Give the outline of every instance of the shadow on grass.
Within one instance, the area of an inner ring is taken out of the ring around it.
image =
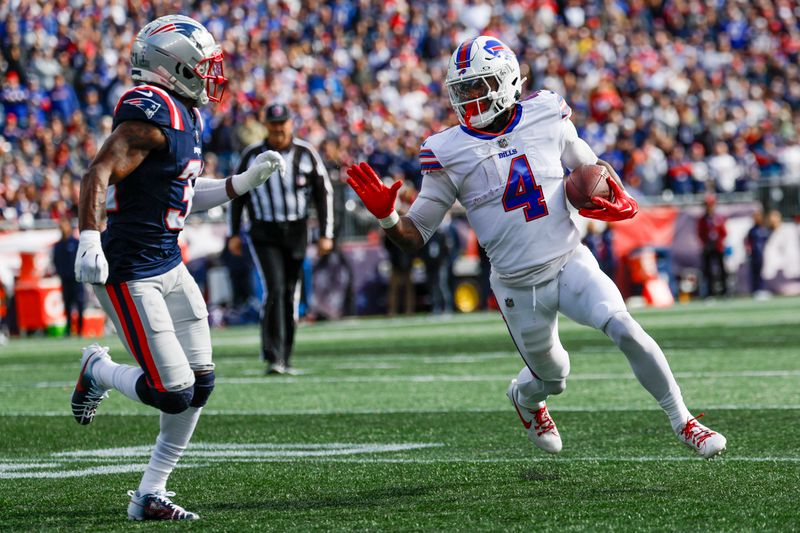
[[[263,501],[233,502],[218,502],[204,506],[204,510],[209,511],[256,510],[266,510],[287,511],[341,508],[351,509],[356,508],[368,508],[400,503],[404,500],[417,498],[442,489],[437,486],[397,486],[339,494],[323,495],[297,499],[275,500],[266,495]]]

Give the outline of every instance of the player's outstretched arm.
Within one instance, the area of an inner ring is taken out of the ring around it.
[[[402,181],[398,180],[390,186],[386,186],[368,163],[363,162],[350,166],[347,171],[348,178],[347,182],[361,199],[367,209],[378,219],[381,226],[392,241],[406,251],[414,251],[420,249],[424,244],[424,239],[414,223],[406,217],[399,216],[394,207],[398,190],[402,185]]]
[[[407,252],[413,252],[422,248],[425,243],[423,238],[415,224],[409,218],[404,216],[400,216],[397,224],[389,228],[385,228],[385,232],[390,239],[402,249]]]
[[[75,266],[76,280],[91,283],[105,283],[108,275],[108,267],[100,242],[100,225],[104,215],[107,187],[121,181],[140,165],[151,151],[167,148],[167,139],[159,127],[145,122],[135,121],[126,121],[117,127],[104,143],[82,179],[79,203],[79,218],[80,240]]]
[[[245,194],[252,189],[264,183],[275,172],[285,173],[285,161],[279,153],[274,151],[267,151],[258,155],[248,167],[238,174],[233,175],[224,180],[201,177],[197,178],[194,183],[194,193],[192,205],[192,212],[197,212],[209,209],[226,203]]]

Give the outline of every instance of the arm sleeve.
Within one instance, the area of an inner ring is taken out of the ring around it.
[[[593,151],[586,142],[578,137],[574,124],[570,120],[566,119],[559,122],[562,128],[561,135],[561,160],[563,165],[571,170],[582,164],[596,164],[598,159],[597,155]]]
[[[427,173],[424,177],[420,193],[405,216],[410,219],[420,233],[426,244],[436,230],[444,217],[455,201],[457,196],[457,189],[445,172],[441,170]]]
[[[330,179],[326,168],[319,154],[313,148],[307,151],[312,159],[313,166],[313,170],[310,175],[312,186],[312,191],[315,207],[320,228],[320,235],[331,239],[334,237],[333,202],[333,191]]]
[[[194,181],[194,193],[191,211],[193,213],[207,210],[213,207],[221,205],[230,201],[226,189],[226,180],[213,178],[199,177]]]

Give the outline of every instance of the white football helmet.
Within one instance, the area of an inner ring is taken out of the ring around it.
[[[488,36],[480,36],[462,42],[456,49],[450,59],[445,83],[449,93],[450,101],[462,125],[474,128],[483,128],[490,124],[496,117],[515,104],[521,94],[522,86],[525,80],[521,78],[519,65],[515,55],[509,48],[496,38]]]
[[[202,105],[206,104],[210,101],[219,102],[222,97],[227,81],[223,73],[223,55],[221,47],[216,43],[213,36],[203,25],[188,17],[180,15],[169,15],[158,18],[146,25],[138,34],[133,44],[131,57],[132,69],[131,75],[134,80],[156,84],[173,91]]]

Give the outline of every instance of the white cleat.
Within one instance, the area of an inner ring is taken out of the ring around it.
[[[562,442],[556,426],[547,409],[545,402],[540,403],[541,407],[534,409],[530,409],[519,404],[517,400],[517,380],[513,379],[510,384],[507,391],[507,395],[514,406],[521,421],[527,432],[529,439],[539,448],[549,453],[555,454],[560,452],[562,448]]]
[[[702,457],[706,459],[711,459],[725,450],[727,441],[724,436],[711,430],[696,420],[704,415],[703,414],[688,419],[686,425],[677,434],[679,440],[694,450]]]
[[[90,424],[95,416],[97,408],[102,400],[108,397],[108,389],[101,388],[92,377],[91,370],[95,362],[100,358],[110,359],[108,352],[108,347],[102,347],[95,343],[83,349],[83,354],[81,360],[81,370],[71,398],[71,405],[73,414],[77,422],[82,425]]]
[[[171,501],[171,497],[175,496],[175,493],[170,491],[157,491],[151,494],[141,494],[137,491],[132,490],[127,492],[131,499],[128,508],[128,518],[131,520],[143,521],[141,520],[195,520],[199,519],[199,515],[188,511]]]

